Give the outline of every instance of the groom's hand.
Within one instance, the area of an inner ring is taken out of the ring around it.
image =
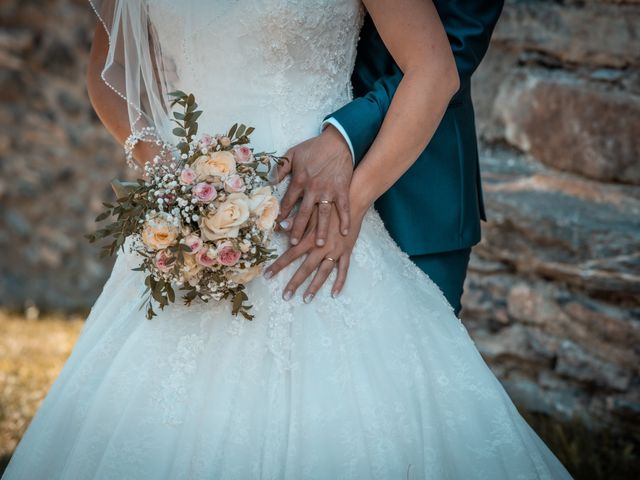
[[[318,212],[315,244],[320,247],[326,244],[333,204],[337,209],[340,221],[339,229],[342,234],[347,236],[350,226],[349,188],[353,171],[352,157],[346,141],[334,126],[328,125],[321,134],[291,148],[285,155],[289,160],[278,170],[278,180],[280,181],[289,173],[292,177],[286,193],[282,200],[280,214],[277,220],[283,229],[290,232],[291,245],[297,245],[302,238],[312,214],[317,207]],[[288,218],[293,208],[300,198],[302,198],[299,210],[293,218]]]

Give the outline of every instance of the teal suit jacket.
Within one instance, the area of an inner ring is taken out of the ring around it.
[[[428,146],[404,175],[374,203],[391,235],[403,250],[411,256],[455,250],[472,246],[480,240],[480,219],[486,220],[481,188],[475,122],[470,87],[470,78],[487,50],[492,32],[502,9],[503,0],[435,0],[435,4],[448,36],[460,76],[460,89],[451,101],[438,128]],[[360,162],[375,139],[396,89],[402,77],[402,73],[383,43],[371,19],[367,15],[361,33],[352,81],[355,99],[327,117],[332,117],[343,127],[352,145],[356,164]]]

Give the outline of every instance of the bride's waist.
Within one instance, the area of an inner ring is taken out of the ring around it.
[[[320,86],[314,90],[302,89],[294,83],[289,82],[284,88],[269,80],[265,81],[261,88],[246,84],[248,80],[240,80],[235,85],[228,82],[180,82],[179,89],[194,94],[203,113],[199,119],[199,132],[214,134],[219,133],[224,134],[235,122],[256,128],[251,137],[251,145],[257,150],[283,153],[290,147],[318,134],[324,118],[341,107],[351,99],[349,89],[334,90]]]
[[[278,154],[284,154],[290,147],[316,135],[320,132],[324,114],[316,112],[299,112],[272,104],[259,107],[249,104],[233,104],[232,98],[226,106],[216,108],[212,105],[200,104],[203,112],[199,120],[199,132],[213,134],[225,134],[233,124],[238,123],[255,129],[250,137],[250,146],[256,151],[274,152]]]

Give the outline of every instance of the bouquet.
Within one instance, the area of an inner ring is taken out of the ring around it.
[[[276,257],[268,245],[280,205],[271,190],[269,176],[282,159],[269,153],[256,153],[248,146],[253,128],[234,124],[226,135],[201,135],[196,139],[200,111],[193,95],[179,91],[171,93],[171,106],[181,106],[183,111],[172,113],[177,126],[172,132],[181,140],[175,145],[163,144],[163,151],[171,153],[163,158],[159,155],[144,165],[145,178],[132,182],[113,182],[117,198],[114,203],[104,203],[106,210],[95,219],[101,221],[114,216],[112,223],[86,237],[91,241],[111,237],[111,242],[103,248],[103,255],[111,255],[124,245],[125,239],[132,236],[131,249],[140,256],[141,264],[133,270],[145,272],[147,319],[155,316],[154,301],[161,309],[176,300],[175,287],[182,290],[184,303],[189,306],[196,298],[205,302],[227,299],[232,302],[232,313],[252,320],[245,285],[259,274],[264,263]]]

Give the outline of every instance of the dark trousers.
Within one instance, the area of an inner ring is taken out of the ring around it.
[[[454,309],[457,316],[461,309],[461,299],[463,292],[463,288],[470,256],[471,248],[458,250],[432,254],[410,256],[411,260],[433,280],[440,288],[449,302]]]

